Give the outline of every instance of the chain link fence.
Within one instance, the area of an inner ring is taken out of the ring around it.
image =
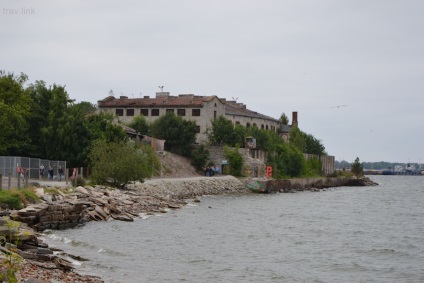
[[[53,180],[57,180],[59,174],[58,170],[60,165],[62,168],[65,175],[66,169],[66,161],[57,161],[34,158],[23,157],[9,156],[0,156],[0,175],[2,175],[2,186],[5,187],[5,182],[8,182],[9,175],[13,181],[13,179],[18,179],[19,175],[18,170],[19,167],[23,169],[26,178],[30,180],[40,180],[40,166],[43,165],[44,167],[44,178],[47,179],[48,173],[49,168],[52,167],[53,171]]]

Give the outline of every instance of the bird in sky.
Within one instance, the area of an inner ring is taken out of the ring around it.
[[[349,106],[347,105],[339,105],[330,107],[331,108],[339,108]]]

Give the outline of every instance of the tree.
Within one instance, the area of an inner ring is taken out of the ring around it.
[[[241,154],[239,152],[239,146],[234,147],[236,148],[231,149],[227,146],[225,146],[224,149],[224,155],[225,157],[228,161],[230,170],[230,174],[234,176],[241,176],[242,174],[243,162],[243,158]]]
[[[243,144],[244,135],[244,127],[240,126],[235,128],[230,120],[221,115],[217,118],[211,121],[211,128],[207,129],[206,134],[208,135],[209,141],[212,145],[225,145],[234,146],[237,144]],[[241,137],[240,134],[243,134]]]
[[[289,123],[289,119],[285,113],[282,113],[280,117],[280,120],[283,125],[288,125]]]
[[[316,139],[313,135],[309,134],[303,133],[305,142],[305,148],[304,153],[320,155],[326,155],[325,148],[323,144],[322,144],[320,140]]]
[[[351,167],[351,172],[357,176],[358,177],[364,176],[363,175],[363,169],[360,163],[360,161],[358,157],[357,157]]]
[[[30,142],[28,135],[29,126],[28,122],[30,115],[30,105],[31,99],[28,91],[24,89],[24,84],[27,80],[27,76],[23,74],[16,76],[12,73],[5,73],[4,71],[0,71],[0,155],[16,155],[21,154]]]
[[[195,141],[197,130],[197,124],[193,121],[183,120],[183,117],[177,116],[172,112],[168,112],[163,116],[154,121],[150,127],[152,136],[156,138],[166,140],[165,145],[165,149],[175,153],[184,155],[189,156],[191,152],[191,146]]]
[[[74,107],[80,108],[82,112],[84,115],[91,114],[95,113],[97,109],[96,108],[92,103],[83,101],[82,102],[75,104],[74,103]]]
[[[305,169],[305,161],[302,152],[296,147],[291,144],[283,143],[278,145],[275,154],[270,157],[268,164],[272,165],[274,168],[276,178],[300,177],[303,173]]]
[[[133,120],[127,125],[131,128],[132,128],[138,132],[145,135],[148,134],[149,130],[149,125],[148,125],[144,116],[140,115],[133,118]]]
[[[292,127],[289,133],[289,140],[290,144],[296,147],[299,151],[303,153],[305,150],[306,144],[305,142],[304,135],[300,130],[298,127]]]
[[[108,142],[104,140],[98,140],[93,143],[89,154],[89,158],[92,169],[91,179],[96,183],[103,184],[110,183],[115,186],[120,187],[131,182],[138,181],[142,182],[147,177],[153,174],[152,169],[154,160],[151,159],[156,156],[149,151],[153,150],[150,146],[138,147],[133,141],[123,142]]]
[[[205,167],[210,158],[210,154],[208,150],[204,144],[201,144],[193,150],[192,155],[192,164],[196,169],[201,170]]]

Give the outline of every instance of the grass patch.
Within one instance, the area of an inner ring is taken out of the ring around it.
[[[59,194],[58,189],[54,188],[44,188],[44,193],[51,194]]]
[[[33,189],[13,189],[8,191],[4,190],[0,190],[0,206],[3,207],[14,209],[20,209],[29,204],[30,203],[35,203],[39,201],[39,197],[34,193]]]

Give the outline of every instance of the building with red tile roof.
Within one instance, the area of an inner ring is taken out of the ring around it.
[[[197,142],[207,141],[207,137],[205,133],[207,129],[211,127],[211,121],[219,116],[223,116],[233,122],[233,124],[238,124],[248,127],[258,127],[266,130],[277,131],[283,126],[279,120],[253,111],[246,108],[246,105],[214,96],[199,96],[192,94],[181,94],[177,96],[171,96],[169,92],[158,92],[154,98],[147,96],[140,98],[129,98],[121,95],[119,99],[113,96],[109,96],[102,100],[98,101],[98,105],[99,111],[112,113],[118,117],[121,122],[129,123],[136,115],[143,115],[148,123],[151,123],[167,112],[172,112],[186,119],[195,121],[198,126],[198,133],[196,137]]]

